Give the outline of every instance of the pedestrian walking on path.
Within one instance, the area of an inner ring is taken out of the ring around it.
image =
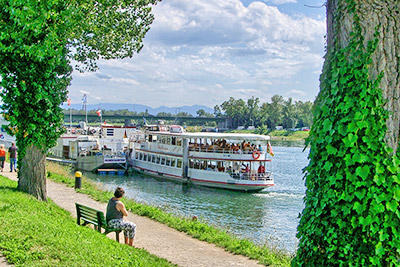
[[[6,157],[6,151],[3,144],[1,144],[0,147],[0,162],[1,172],[3,172],[5,159]]]
[[[10,172],[13,172],[13,169],[16,173],[17,169],[17,152],[18,148],[15,146],[15,142],[12,142],[12,146],[10,147],[8,151],[10,156]]]

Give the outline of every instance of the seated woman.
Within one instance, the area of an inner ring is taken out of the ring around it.
[[[110,228],[119,229],[124,231],[125,243],[130,246],[133,246],[133,242],[135,235],[136,229],[136,225],[132,222],[124,220],[124,217],[128,216],[128,213],[123,203],[120,201],[123,196],[125,192],[123,188],[117,187],[114,193],[114,197],[109,200],[107,207],[106,217],[107,223]]]

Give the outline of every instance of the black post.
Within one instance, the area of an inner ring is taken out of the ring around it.
[[[81,179],[82,173],[80,171],[76,171],[78,172],[75,172],[75,189],[81,189]]]

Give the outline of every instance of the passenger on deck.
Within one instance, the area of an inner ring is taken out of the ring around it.
[[[260,174],[261,173],[265,173],[265,168],[260,162],[260,166],[258,168],[258,173]]]

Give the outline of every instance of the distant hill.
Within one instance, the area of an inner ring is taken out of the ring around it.
[[[97,104],[91,104],[87,105],[87,110],[95,110],[99,109],[108,110],[117,110],[126,109],[130,111],[138,112],[138,113],[147,111],[152,115],[156,115],[160,112],[165,112],[169,113],[174,114],[181,112],[186,112],[193,115],[193,116],[197,116],[197,111],[202,109],[206,112],[213,114],[214,110],[211,108],[206,106],[200,105],[185,106],[171,107],[162,106],[155,108],[143,105],[137,104],[126,104],[104,103]],[[82,109],[82,104],[71,104],[70,108],[78,110]],[[61,108],[67,109],[69,108],[65,103]]]

